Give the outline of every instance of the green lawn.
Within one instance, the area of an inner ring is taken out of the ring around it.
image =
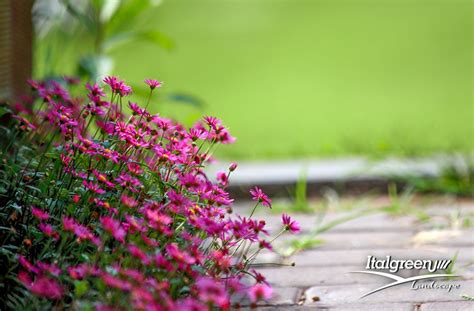
[[[166,0],[152,13],[154,22],[146,27],[157,27],[176,41],[175,51],[167,52],[145,43],[128,46],[115,55],[117,59],[116,73],[130,81],[140,81],[145,77],[156,77],[165,81],[166,90],[191,93],[205,101],[202,111],[169,103],[154,107],[155,111],[185,119],[189,117],[189,113],[210,114],[220,117],[238,139],[236,144],[219,150],[220,156],[235,158],[258,158],[319,157],[362,154],[377,156],[388,154],[417,155],[443,151],[472,151],[474,147],[472,80],[473,34],[472,5],[470,1],[444,0],[351,0],[318,1],[284,0]]]

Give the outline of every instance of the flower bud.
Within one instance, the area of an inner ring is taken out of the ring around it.
[[[234,162],[235,163],[231,163],[229,167],[229,171],[231,172],[235,171],[236,167],[237,169],[238,164]]]

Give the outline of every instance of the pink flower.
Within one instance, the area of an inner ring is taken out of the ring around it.
[[[113,92],[120,95],[121,97],[129,95],[132,91],[132,88],[124,83],[122,80],[120,80],[116,77],[111,76],[107,76],[103,81],[110,86]]]
[[[113,188],[114,186],[114,184],[108,180],[107,176],[105,174],[98,172],[100,171],[94,170],[93,169],[93,173],[95,177],[96,177],[98,181],[104,184],[108,187]]]
[[[121,203],[128,207],[133,208],[137,206],[138,204],[138,202],[132,197],[126,196],[128,195],[123,194],[121,197]]]
[[[103,90],[99,85],[95,83],[94,85],[87,83],[85,87],[89,90],[88,97],[92,102],[97,103],[101,102],[101,97],[104,97],[105,95],[104,91]]]
[[[73,219],[69,217],[63,217],[63,226],[64,230],[73,232],[75,227],[75,223],[74,219]]]
[[[119,221],[117,221],[110,217],[106,216],[100,218],[100,221],[105,231],[109,232],[114,238],[123,243],[126,235],[126,231],[122,228]]]
[[[88,240],[95,244],[97,246],[101,245],[100,244],[100,239],[96,236],[85,226],[75,222],[73,218],[65,217],[64,216],[62,220],[63,222],[63,227],[65,231],[68,231],[73,233],[77,236],[79,240],[78,241],[84,240]]]
[[[284,226],[285,230],[289,231],[292,233],[297,233],[301,230],[300,227],[299,223],[296,221],[292,221],[289,215],[285,214],[282,214],[282,222]]]
[[[235,171],[238,166],[238,164],[234,162],[230,164],[229,167],[229,171],[231,172]]]
[[[71,266],[66,269],[71,277],[72,278],[76,280],[81,280],[89,273],[90,269],[86,264],[80,264],[76,266]]]
[[[204,119],[205,123],[210,127],[215,130],[220,123],[220,120],[214,117],[210,116],[205,116]]]
[[[131,289],[131,285],[129,282],[125,281],[104,272],[101,276],[102,281],[108,286],[119,289],[124,291],[128,291]]]
[[[64,291],[57,281],[52,279],[45,276],[38,276],[33,282],[29,275],[23,271],[19,271],[18,278],[23,285],[30,291],[34,294],[38,296],[44,297],[50,299],[59,299],[63,297]]]
[[[139,270],[135,269],[122,269],[120,272],[121,274],[131,278],[132,279],[138,282],[143,282],[145,278],[143,274]]]
[[[142,185],[140,181],[136,178],[133,177],[128,174],[123,173],[119,175],[119,176],[116,180],[122,187],[126,188],[132,192],[139,192],[139,189]]]
[[[100,303],[99,302],[96,306],[96,311],[116,311],[116,308],[114,307],[108,306],[104,304]]]
[[[257,283],[262,283],[269,286],[269,284],[266,280],[265,276],[264,276],[260,273],[255,270],[252,270],[252,272]]]
[[[217,181],[223,186],[227,186],[228,182],[228,177],[226,173],[224,172],[218,172],[217,175]]]
[[[129,244],[127,247],[131,255],[139,259],[143,265],[148,265],[150,262],[150,260],[146,253],[143,251],[137,246],[133,244]]]
[[[172,243],[167,245],[166,250],[169,255],[176,261],[180,263],[191,264],[195,263],[195,258],[191,256],[186,252],[179,249],[176,243]]]
[[[62,271],[61,270],[56,264],[49,264],[37,261],[39,262],[35,263],[37,264],[38,268],[40,268],[42,271],[47,272],[55,276],[59,276]]]
[[[126,223],[127,231],[131,233],[137,232],[146,231],[146,227],[144,226],[143,225],[143,219],[135,217],[128,215],[125,216],[126,220]]]
[[[253,286],[249,289],[247,293],[250,300],[254,303],[258,301],[263,299],[266,300],[270,299],[272,295],[272,288],[266,284],[262,284],[258,283]]]
[[[32,215],[38,219],[41,220],[45,220],[49,219],[49,214],[40,209],[37,208],[33,206],[31,209]]]
[[[179,300],[175,306],[175,310],[192,311],[205,311],[209,310],[209,307],[203,304],[203,303],[198,300],[194,299],[190,297],[187,297],[187,298]]]
[[[140,166],[139,164],[133,163],[128,163],[127,166],[130,172],[131,173],[135,175],[139,175],[143,173],[143,171]]]
[[[120,308],[155,310],[230,310],[233,294],[238,299],[245,294],[251,302],[270,298],[271,290],[262,274],[252,270],[247,264],[248,258],[231,255],[242,241],[251,251],[273,248],[266,238],[269,234],[264,221],[232,215],[232,200],[226,189],[230,174],[238,168],[235,162],[217,174],[217,182],[208,176],[205,166],[212,161],[212,151],[216,145],[230,143],[235,140],[220,120],[212,116],[205,117],[189,129],[173,120],[149,113],[145,107],[122,98],[133,90],[117,77],[109,76],[104,79],[105,84],[87,84],[82,96],[71,95],[59,83],[30,81],[33,90],[31,97],[19,100],[27,109],[21,108],[16,124],[26,130],[38,130],[25,138],[32,147],[40,147],[53,156],[45,158],[45,168],[57,164],[50,172],[50,179],[63,182],[51,183],[46,200],[54,193],[67,200],[53,213],[43,205],[30,207],[35,225],[21,243],[26,246],[17,251],[19,269],[13,269],[7,277],[18,278],[31,293],[50,299],[65,300],[48,302],[43,298],[41,304],[45,309],[77,304],[75,299],[92,299],[93,307],[104,310]],[[80,298],[69,293],[77,284],[76,280],[100,290],[100,297],[87,295]],[[251,197],[257,201],[254,210],[260,205],[271,207],[271,200],[258,186],[250,190]],[[282,218],[284,230],[298,233],[300,225],[285,214]],[[146,78],[145,82],[151,93],[164,85],[161,81]],[[41,180],[26,176],[25,182],[34,186],[41,185]],[[257,285],[248,284],[248,275],[254,276]],[[45,250],[47,257],[42,256],[42,249],[54,242],[53,247]],[[51,145],[37,146],[54,136]],[[57,243],[47,236],[61,240]],[[28,254],[28,260],[19,254]],[[38,102],[41,106],[32,108]]]
[[[74,194],[72,198],[72,199],[74,203],[78,203],[80,201],[81,197],[80,195],[76,194]]]
[[[93,192],[93,193],[100,194],[104,194],[105,192],[105,190],[101,189],[98,185],[92,182],[87,182],[85,179],[83,182],[84,187],[89,190]]]
[[[64,81],[69,84],[74,85],[79,84],[81,82],[80,78],[72,76],[63,76]]]
[[[195,141],[204,137],[205,133],[201,128],[190,128],[188,133],[187,136],[189,138],[193,141]]]
[[[261,239],[263,240],[259,240],[259,247],[263,249],[264,248],[269,250],[273,250],[273,248],[269,242],[265,240]]]
[[[68,166],[70,163],[72,159],[72,158],[67,156],[64,154],[60,154],[60,159],[62,163],[64,166]]]
[[[143,81],[149,86],[151,90],[155,90],[153,89],[158,88],[162,87],[163,84],[164,83],[153,79],[147,79]]]
[[[54,231],[53,227],[49,224],[40,223],[38,227],[46,236],[51,237],[56,240],[59,240],[59,233],[55,231]]]
[[[13,118],[17,119],[20,123],[20,128],[24,130],[36,130],[36,126],[23,117],[14,115]]]
[[[37,273],[39,273],[39,269],[36,267],[23,256],[22,255],[18,255],[18,259],[20,264],[26,269],[30,272]]]
[[[211,303],[216,305],[222,309],[228,309],[230,306],[230,300],[227,294],[223,285],[216,280],[208,277],[200,277],[197,281],[195,286],[199,295],[199,299],[207,303]]]
[[[133,113],[133,114],[142,115],[146,114],[146,110],[142,108],[137,104],[132,102],[129,102],[129,106]],[[119,125],[119,123],[116,124]]]
[[[271,200],[262,190],[262,189],[256,186],[250,190],[250,194],[252,195],[252,199],[256,201],[257,201],[263,205],[268,207],[271,208]]]
[[[222,143],[223,144],[231,144],[235,142],[236,140],[236,138],[230,135],[229,131],[224,127],[220,125],[216,129],[214,135],[214,139],[218,142]]]

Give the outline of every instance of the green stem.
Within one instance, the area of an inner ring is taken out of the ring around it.
[[[257,202],[257,203],[252,210],[251,215],[250,213],[249,219],[252,217],[256,209],[259,204],[259,202]]]

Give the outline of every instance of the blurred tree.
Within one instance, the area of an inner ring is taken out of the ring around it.
[[[163,33],[155,29],[138,29],[137,24],[146,22],[146,12],[155,6],[159,5],[160,1],[145,0],[36,0],[33,10],[35,25],[37,44],[46,44],[44,58],[38,61],[43,62],[44,73],[39,74],[49,77],[64,73],[60,64],[61,57],[66,56],[64,41],[76,49],[81,51],[75,60],[77,74],[87,79],[95,80],[110,73],[113,69],[114,63],[111,53],[124,44],[136,41],[146,41],[168,50],[173,47],[173,41]],[[72,37],[75,42],[70,42]]]
[[[16,1],[14,0],[0,0],[0,99],[4,100],[14,98],[25,92],[26,85],[24,81],[31,76],[32,60],[32,32],[31,9],[33,4],[33,0]]]

